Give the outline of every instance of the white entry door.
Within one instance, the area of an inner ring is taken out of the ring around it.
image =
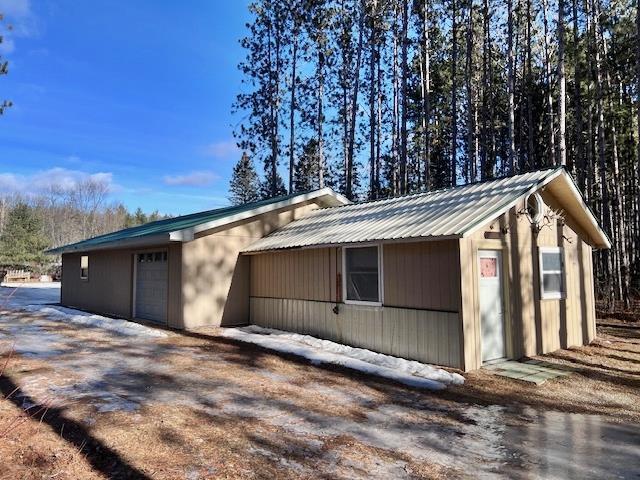
[[[165,324],[167,320],[167,288],[168,284],[167,265],[167,252],[155,252],[143,253],[136,255],[135,308],[135,317]]]
[[[482,342],[482,362],[503,358],[506,356],[505,345],[504,310],[502,275],[502,256],[501,251],[489,250],[478,250],[479,274],[479,300]]]

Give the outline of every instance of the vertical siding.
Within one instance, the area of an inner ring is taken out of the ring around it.
[[[388,244],[383,244],[383,273],[384,305],[402,308],[427,309],[457,312],[459,308],[460,289],[458,245],[456,241],[435,241]],[[336,276],[342,261],[340,248],[316,248],[264,253],[251,256],[251,296],[255,297],[296,299],[318,301],[336,301]]]
[[[394,243],[384,244],[383,251],[384,273],[384,306],[394,306],[406,308],[440,310],[456,312],[460,309],[460,267],[458,247],[458,241],[430,241],[426,242]]]
[[[341,304],[339,314],[333,312],[334,303],[295,299],[263,298],[252,297],[250,310],[251,314],[251,323],[270,328],[275,328],[319,337],[345,344],[419,361],[458,368],[462,367],[460,359],[459,317],[457,313],[385,307],[367,307]]]
[[[336,248],[319,248],[267,253],[250,256],[251,268],[251,296],[270,298],[283,298],[320,301],[335,301],[336,269],[336,261],[338,254]]]
[[[477,273],[475,267],[478,249],[489,248],[502,249],[505,266],[505,273],[508,277],[505,307],[511,312],[505,323],[509,332],[507,336],[507,349],[509,356],[516,358],[550,352],[558,349],[587,343],[595,337],[595,312],[591,247],[585,243],[571,226],[573,222],[569,216],[559,225],[556,220],[548,221],[538,232],[534,232],[528,219],[522,212],[523,205],[519,205],[508,213],[503,222],[508,224],[508,231],[502,240],[485,240],[485,231],[497,232],[499,220],[494,221],[467,239],[461,241],[461,257],[463,292],[467,289],[464,284],[473,285],[473,291],[477,293]],[[561,300],[541,300],[540,292],[539,249],[543,246],[561,246],[565,255],[565,278],[566,298]],[[478,299],[472,307],[470,299],[463,297],[463,316],[462,323],[465,330],[464,355],[466,364],[471,368],[480,362],[481,337],[478,331],[480,321]],[[547,194],[543,194],[544,200],[558,211],[558,204]],[[475,322],[477,329],[470,328]]]
[[[132,252],[127,250],[114,250],[112,251],[99,251],[86,253],[89,257],[89,279],[85,280],[80,280],[80,260],[82,253],[63,254],[62,259],[62,274],[61,303],[66,306],[130,319],[131,313],[132,291]]]
[[[183,325],[182,310],[182,243],[175,243],[168,246],[168,277],[167,320],[168,326],[175,328],[179,328]]]

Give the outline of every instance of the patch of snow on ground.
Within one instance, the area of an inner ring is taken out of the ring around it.
[[[133,322],[121,319],[106,317],[56,305],[60,300],[60,283],[56,282],[32,283],[1,283],[0,288],[0,307],[24,310],[38,314],[46,315],[49,320],[72,323],[87,327],[104,329],[112,333],[127,336],[143,336],[161,338],[168,336],[163,331]]]
[[[153,328],[137,323],[122,319],[106,317],[60,306],[27,306],[22,309],[36,313],[46,315],[49,320],[74,323],[85,327],[98,328],[117,334],[125,336],[142,336],[162,338],[168,335],[161,330]]]
[[[455,373],[451,373],[439,368],[418,362],[395,357],[316,338],[308,335],[303,335],[251,325],[247,327],[223,329],[221,334],[226,337],[254,344],[284,353],[289,353],[301,356],[316,364],[328,363],[338,365],[393,380],[410,386],[434,390],[440,390],[451,384],[461,384],[465,381],[463,376]]]

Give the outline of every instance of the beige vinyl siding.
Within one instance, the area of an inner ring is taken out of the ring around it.
[[[459,279],[459,254],[457,241],[425,241],[421,242],[387,243],[383,246],[384,305],[405,308],[440,310],[455,312],[459,311],[460,286]]]
[[[168,277],[167,310],[168,326],[179,328],[182,323],[180,293],[181,244],[173,244],[168,246],[161,246],[145,249],[132,249],[97,251],[67,254],[63,254],[63,279],[61,293],[61,303],[66,306],[129,319],[132,315],[134,262],[136,253],[168,250]],[[89,280],[80,280],[80,258],[83,254],[89,256]]]
[[[336,248],[318,248],[268,253],[251,256],[251,296],[256,297],[311,300],[318,301],[335,301],[336,293],[336,275],[341,259]]]
[[[129,318],[131,314],[132,291],[131,287],[132,277],[132,256],[130,251],[113,250],[84,253],[63,254],[62,259],[62,274],[61,303],[66,306],[82,309],[88,311]],[[89,269],[88,280],[80,279],[80,259],[82,255],[89,255]]]
[[[266,298],[251,297],[251,323],[262,326],[307,334],[337,342],[392,355],[430,363],[454,367],[461,367],[460,359],[458,317],[456,313],[386,307],[371,307],[340,304],[337,316],[333,311],[334,303],[292,299]]]
[[[497,249],[503,252],[503,269],[505,296],[505,319],[507,356],[517,358],[551,352],[558,349],[589,343],[595,336],[595,313],[591,249],[569,225],[575,225],[570,216],[565,213],[565,224],[558,226],[556,219],[548,221],[536,235],[533,230],[521,203],[499,218],[493,221],[469,237],[460,240],[461,283],[463,295],[461,300],[464,336],[463,353],[466,371],[481,367],[481,345],[479,307],[477,295],[477,250],[482,249]],[[539,247],[561,246],[564,252],[566,297],[561,300],[540,300]],[[544,191],[543,198],[546,204],[554,203]],[[500,239],[492,239],[501,232]]]
[[[251,222],[244,222],[201,233],[193,241],[183,244],[182,255],[182,281],[183,327],[188,329],[204,326],[226,326],[246,324],[249,317],[250,257],[239,255],[247,246],[278,228],[306,214],[318,206],[312,202],[307,202],[286,209],[261,215]]]
[[[384,305],[405,308],[439,310],[458,312],[460,298],[458,247],[457,241],[435,241],[433,242],[385,243],[383,247],[383,273]],[[342,249],[334,248],[314,248],[265,253],[251,256],[251,296],[256,297],[298,299],[320,301],[336,301],[336,273],[341,270]]]
[[[456,367],[461,367],[459,305],[460,294],[458,241],[437,241],[435,242],[387,243],[383,245],[383,273],[384,307],[339,304],[339,314],[333,312],[336,300],[337,274],[342,269],[342,249],[335,247],[300,249],[251,255],[251,322],[259,325],[302,333],[398,356]]]

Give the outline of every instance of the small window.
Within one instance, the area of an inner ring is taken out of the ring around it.
[[[556,247],[542,247],[540,250],[540,277],[541,299],[560,299],[564,298],[565,291],[564,286],[564,267],[563,252],[562,248]]]
[[[89,267],[89,257],[85,255],[83,255],[82,257],[81,255],[80,268],[80,275],[81,279],[86,280],[88,279]]]
[[[159,262],[163,261],[162,260],[162,252],[155,252],[154,255],[154,261]]]
[[[381,304],[380,281],[380,267],[379,250],[378,246],[368,246],[364,247],[352,247],[344,248],[345,286],[345,302]]]

